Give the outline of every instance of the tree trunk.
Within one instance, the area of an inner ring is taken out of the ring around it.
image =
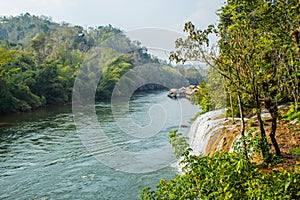
[[[230,92],[229,96],[230,94],[230,103],[231,109],[232,121],[234,122],[235,119],[234,118],[233,103],[232,100],[232,95]]]
[[[267,152],[268,154],[267,145],[267,140],[265,131],[262,119],[261,118],[261,113],[260,108],[258,112],[257,110],[257,118],[260,130],[261,140],[261,147],[262,153],[264,158],[267,158]]]
[[[261,138],[261,146],[262,154],[264,159],[267,159],[268,155],[267,142],[266,132],[265,131],[263,122],[261,116],[261,106],[258,93],[258,89],[256,85],[255,90],[255,96],[256,110],[256,114],[259,126]]]
[[[299,28],[293,31],[292,32],[292,38],[296,46],[297,51],[299,58],[300,56],[300,26]],[[300,24],[300,19],[299,21],[299,26]]]
[[[270,138],[273,145],[275,149],[276,154],[277,156],[281,156],[281,152],[278,144],[276,138],[277,121],[278,115],[278,108],[276,104],[271,98],[267,98],[266,100],[265,98],[265,106],[267,110],[268,110],[271,115],[272,119],[272,124],[271,131],[269,135]]]
[[[299,83],[298,76],[295,76],[295,91],[294,89],[295,93],[294,101],[295,103],[295,110],[297,111],[298,110],[298,106],[299,92]]]
[[[239,92],[237,95],[239,107],[240,116],[241,120],[241,131],[243,146],[243,148],[245,159],[248,159],[247,149],[247,145],[245,139],[245,124],[243,112],[243,107],[242,103]]]
[[[272,115],[272,126],[271,130],[270,135],[269,134],[272,143],[275,149],[276,154],[277,156],[281,156],[281,152],[278,144],[276,139],[276,135],[277,121],[277,116]]]
[[[296,12],[298,15],[298,21],[299,27],[295,30],[294,30],[291,32],[292,38],[296,46],[297,51],[299,58],[300,56],[300,20],[299,16],[300,6],[300,0],[298,1],[297,12]]]

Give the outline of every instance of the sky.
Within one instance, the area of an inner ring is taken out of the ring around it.
[[[109,24],[126,32],[130,39],[139,41],[148,48],[148,52],[164,60],[168,60],[169,53],[175,49],[175,42],[177,38],[184,37],[183,30],[184,24],[189,21],[193,22],[197,28],[204,29],[210,24],[217,24],[217,18],[216,11],[221,8],[223,0],[0,0],[0,16],[15,16],[27,12],[33,15],[51,17],[53,22],[66,22],[72,25],[79,25],[85,28],[90,27],[104,26]]]
[[[80,25],[84,27],[92,27],[110,24],[125,31],[149,27],[169,29],[177,31],[182,31],[185,22],[192,21],[198,28],[204,28],[209,24],[217,22],[216,10],[221,7],[223,1],[219,0],[0,0],[0,16],[13,16],[28,12],[33,15],[43,15],[52,18],[53,21],[58,22],[67,22],[73,25]]]

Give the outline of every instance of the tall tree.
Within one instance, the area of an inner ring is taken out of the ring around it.
[[[240,114],[242,121],[242,126],[241,131],[243,136],[245,130],[243,116],[243,104],[247,103],[251,107],[251,101],[258,121],[261,135],[261,146],[264,157],[267,158],[266,132],[264,126],[261,116],[261,110],[263,106],[270,112],[272,120],[272,127],[269,135],[277,155],[281,154],[279,146],[276,140],[276,132],[278,113],[278,104],[284,99],[289,98],[289,93],[285,92],[290,90],[296,104],[298,104],[299,93],[299,61],[295,56],[296,50],[293,40],[292,30],[297,26],[297,19],[294,14],[298,12],[297,0],[280,0],[274,1],[252,0],[228,0],[219,12],[220,22],[217,29],[210,25],[206,30],[197,30],[192,23],[186,23],[184,30],[190,34],[186,40],[179,39],[176,44],[177,50],[171,55],[171,59],[184,62],[189,59],[205,61],[207,64],[215,69],[224,77],[227,90],[231,93],[236,93],[239,105]],[[209,46],[209,35],[216,32],[219,37],[218,49],[213,51]],[[282,87],[287,88],[293,89],[282,89]]]

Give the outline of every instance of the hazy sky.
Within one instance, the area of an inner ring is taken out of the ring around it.
[[[129,39],[141,41],[142,45],[147,47],[150,53],[155,55],[160,58],[167,60],[170,52],[175,49],[175,40],[182,37],[184,22],[192,21],[198,28],[205,28],[210,24],[217,22],[216,12],[222,5],[223,0],[0,0],[0,16],[13,16],[28,12],[33,15],[51,17],[54,22],[67,22],[73,25],[80,25],[84,27],[93,27],[101,25],[106,25],[110,24],[115,27],[125,31]]]
[[[21,13],[29,12],[30,14],[39,15],[51,16],[53,21],[60,22],[65,21],[74,25],[89,26],[95,27],[94,26],[111,24],[116,27],[126,31],[148,27],[164,28],[178,31],[182,31],[184,23],[188,21],[192,21],[199,27],[205,28],[208,24],[216,22],[217,18],[215,14],[216,10],[221,7],[223,1],[219,0],[0,0],[0,15],[10,16],[11,15],[18,15]]]

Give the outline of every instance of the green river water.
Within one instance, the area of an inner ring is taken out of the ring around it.
[[[107,166],[90,154],[82,142],[76,130],[71,105],[57,106],[44,108],[30,113],[12,114],[0,117],[0,199],[124,199],[137,199],[141,189],[145,187],[154,187],[162,177],[168,179],[177,174],[176,159],[166,167],[147,173],[127,173]],[[132,139],[117,126],[111,111],[110,102],[100,102],[95,105],[97,116],[102,129],[109,137],[111,141],[124,149],[138,150],[146,147],[149,149],[168,144],[168,131],[177,129],[182,125],[189,125],[188,121],[198,110],[197,106],[191,105],[188,100],[182,99],[177,101],[169,99],[165,90],[146,93],[137,93],[131,98],[130,107],[131,118],[142,126],[148,124],[150,119],[147,113],[152,104],[161,104],[166,111],[168,117],[162,130],[153,137]],[[182,132],[187,132],[189,128],[182,128]],[[185,111],[184,115],[180,110],[180,105]],[[150,159],[146,162],[156,162]]]

